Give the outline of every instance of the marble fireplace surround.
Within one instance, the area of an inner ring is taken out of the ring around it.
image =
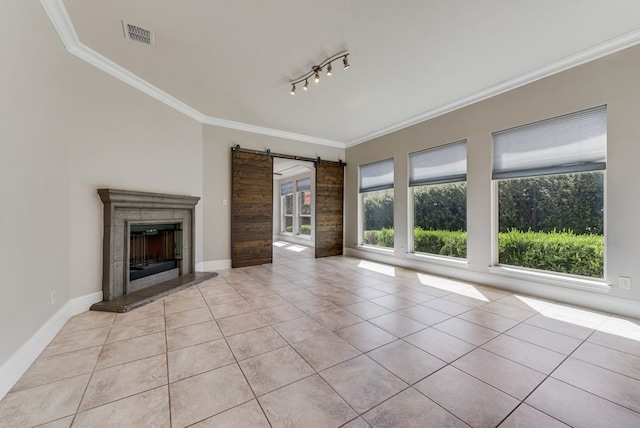
[[[178,290],[210,278],[216,274],[195,274],[194,238],[195,207],[200,197],[108,189],[97,189],[104,206],[103,263],[102,285],[103,291],[103,302],[95,304],[91,309],[124,312]],[[182,259],[178,263],[179,273],[178,278],[133,292],[127,290],[129,279],[129,238],[131,224],[170,224],[177,224],[178,229],[182,229]]]

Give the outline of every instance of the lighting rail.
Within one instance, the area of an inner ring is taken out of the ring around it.
[[[312,76],[317,84],[320,80],[320,74],[326,65],[326,72],[327,76],[331,76],[333,71],[332,62],[342,59],[344,69],[348,69],[350,65],[348,59],[349,54],[348,51],[343,51],[326,59],[319,64],[312,67],[311,70],[295,79],[291,80],[290,83],[292,86],[290,93],[295,96],[296,91],[296,85],[305,82],[303,90],[308,90],[308,81]]]

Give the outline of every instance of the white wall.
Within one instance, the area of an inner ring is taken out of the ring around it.
[[[39,3],[14,0],[0,4],[0,55],[3,65],[0,69],[0,235],[0,363],[4,363],[37,329],[69,299],[69,199],[68,149],[66,143],[66,122],[64,112],[68,104],[67,88],[71,80],[67,74],[68,58]],[[51,304],[50,292],[56,290],[56,302]]]
[[[0,56],[4,59],[0,72],[0,196],[0,273],[0,373],[6,362],[72,299],[101,291],[102,204],[95,190],[102,187],[202,196],[202,125],[77,59],[65,50],[39,2],[19,0],[5,0],[0,5]],[[202,241],[198,239],[196,246],[196,261],[202,260]],[[202,232],[202,201],[197,214],[197,228]],[[55,303],[51,304],[51,293],[55,289]]]
[[[315,158],[319,156],[323,159],[336,161],[345,158],[345,150],[341,149],[255,134],[247,132],[205,125],[203,135],[204,152],[203,163],[204,191],[203,212],[204,224],[203,249],[205,267],[220,269],[223,265],[230,267],[231,249],[230,231],[231,227],[231,147],[239,145],[243,148],[264,151],[268,149],[275,153],[287,154],[304,157]],[[227,200],[227,206],[223,205],[223,200]]]
[[[82,63],[74,76],[71,109],[74,117],[69,136],[71,226],[71,296],[75,297],[94,291],[102,276],[102,218],[103,206],[95,189],[110,188],[198,196],[202,197],[202,124],[182,114],[111,77],[87,64]],[[196,264],[202,260],[202,200],[196,207]]]
[[[640,265],[637,260],[640,253],[640,228],[636,227],[640,207],[640,170],[637,166],[640,159],[640,122],[638,118],[640,47],[634,47],[450,113],[359,145],[347,149],[346,204],[346,246],[352,254],[418,267],[424,270],[469,280],[560,298],[566,297],[574,302],[640,315]],[[547,287],[538,282],[519,281],[497,275],[488,268],[492,262],[492,211],[491,192],[492,132],[604,104],[608,105],[608,153],[606,183],[606,281],[614,287],[600,295],[588,292],[567,293],[559,287]],[[430,263],[416,263],[407,257],[408,239],[407,211],[408,153],[464,139],[468,140],[468,186],[467,195],[468,265],[462,268]],[[390,157],[395,158],[395,253],[388,257],[356,250],[357,237],[357,165]],[[632,277],[633,290],[622,290],[616,284],[620,275]]]

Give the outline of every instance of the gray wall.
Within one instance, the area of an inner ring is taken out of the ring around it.
[[[101,291],[102,204],[96,192],[101,187],[202,196],[202,125],[79,60],[65,50],[39,2],[19,0],[7,0],[0,3],[0,53],[4,65],[0,71],[0,188],[0,228],[2,235],[0,249],[0,367],[59,310],[71,299]],[[196,262],[202,258],[202,241],[197,239]],[[51,303],[51,291],[55,291],[55,304]],[[201,223],[201,207],[198,216]]]
[[[407,211],[408,153],[466,138],[468,142],[468,266],[459,269],[424,263],[419,266],[425,270],[487,283],[504,285],[507,281],[491,274],[489,268],[492,262],[492,209],[491,194],[492,132],[603,104],[608,104],[608,156],[606,182],[606,280],[614,286],[608,295],[627,299],[640,300],[640,265],[637,260],[640,253],[640,228],[636,227],[640,207],[640,187],[636,185],[640,180],[640,123],[638,119],[640,54],[640,47],[634,47],[450,113],[347,149],[346,219],[346,248],[355,249],[358,242],[358,214],[357,165],[391,157],[395,158],[395,253],[388,259],[397,263],[405,263],[408,240]],[[629,291],[617,288],[617,279],[619,275],[632,276],[633,289]]]

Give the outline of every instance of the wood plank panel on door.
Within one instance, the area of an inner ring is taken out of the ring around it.
[[[315,215],[315,258],[343,255],[343,206],[344,184],[344,164],[338,163],[329,163],[317,162],[316,167],[316,192]]]
[[[272,263],[273,185],[273,159],[269,156],[232,150],[232,264],[234,268],[268,263]]]

